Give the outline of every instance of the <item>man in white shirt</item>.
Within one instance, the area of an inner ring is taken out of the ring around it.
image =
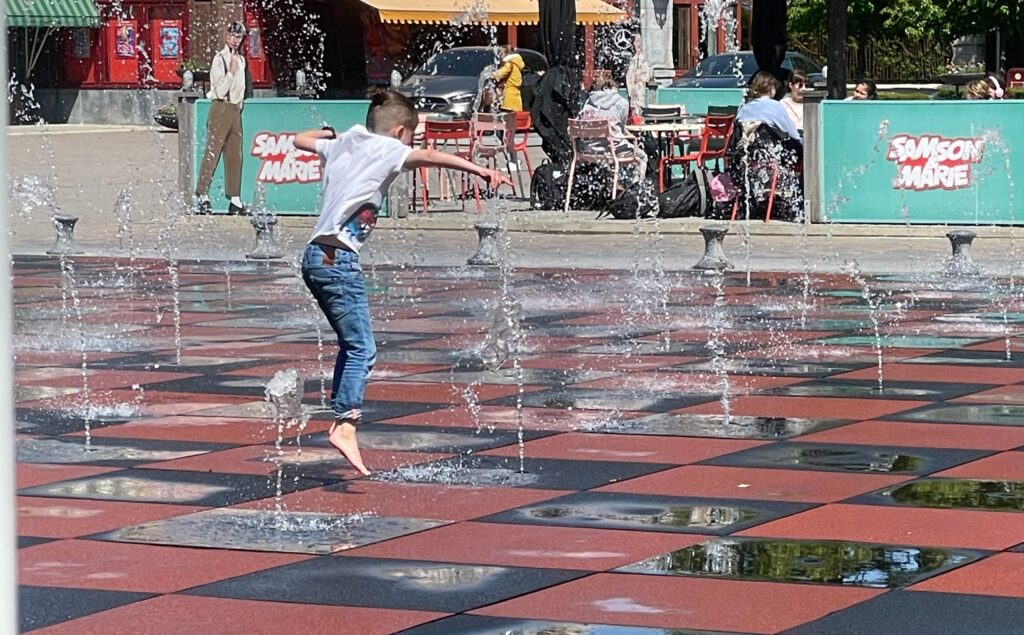
[[[247,210],[241,199],[242,127],[241,113],[245,96],[245,73],[246,61],[239,49],[247,29],[241,22],[235,21],[228,25],[226,32],[226,46],[213,57],[210,69],[210,90],[207,97],[212,100],[207,123],[207,144],[202,159],[196,191],[196,213],[207,214],[212,212],[209,191],[214,172],[223,153],[225,162],[224,191],[229,200],[228,214],[244,214]]]

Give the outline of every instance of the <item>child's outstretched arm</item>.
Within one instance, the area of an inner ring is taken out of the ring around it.
[[[294,138],[293,143],[296,149],[316,153],[316,141],[323,139],[330,139],[336,136],[334,130],[324,129],[312,130],[300,133]]]
[[[450,168],[476,175],[488,181],[489,186],[493,189],[503,184],[512,186],[512,182],[507,176],[499,172],[482,167],[449,153],[431,149],[417,149],[412,151],[405,162],[404,167],[410,169],[425,167]]]

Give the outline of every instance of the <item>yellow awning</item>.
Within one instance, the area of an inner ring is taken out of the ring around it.
[[[360,0],[365,4],[379,11],[381,22],[420,24],[458,23],[472,24],[533,25],[539,23],[538,0]],[[623,11],[600,0],[576,0],[577,24],[606,24],[618,22],[626,17]]]

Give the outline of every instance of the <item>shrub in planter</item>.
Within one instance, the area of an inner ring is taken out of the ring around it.
[[[1015,87],[1005,90],[1005,99],[1024,99],[1024,87]]]
[[[957,93],[955,88],[951,86],[941,86],[936,94],[934,99],[941,100],[954,100],[960,98]]]
[[[878,100],[930,100],[931,98],[928,94],[915,91],[895,91],[891,92],[879,92],[877,96]]]

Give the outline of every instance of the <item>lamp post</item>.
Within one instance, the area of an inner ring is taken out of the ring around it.
[[[830,99],[844,99],[846,95],[847,72],[846,61],[847,35],[847,19],[848,0],[827,0],[826,8],[827,12],[827,92]]]

